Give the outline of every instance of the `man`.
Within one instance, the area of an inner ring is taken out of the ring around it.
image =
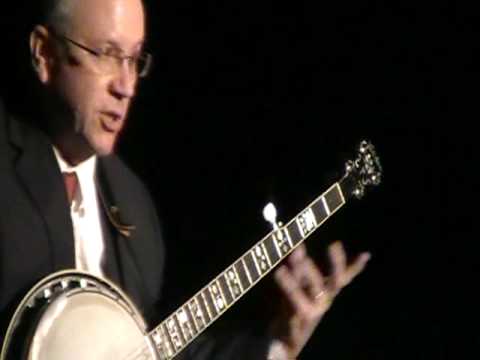
[[[3,321],[8,320],[17,302],[33,284],[46,275],[62,269],[77,268],[114,281],[133,299],[151,326],[158,318],[156,305],[160,298],[164,253],[156,211],[144,186],[114,154],[115,144],[123,127],[140,78],[148,73],[150,56],[142,51],[145,39],[145,16],[142,0],[45,0],[43,20],[32,31],[30,37],[31,59],[39,84],[42,107],[33,127],[0,110],[0,187],[2,208],[0,214],[0,314]],[[273,275],[288,305],[288,310],[279,314],[263,339],[240,335],[220,345],[213,338],[184,352],[196,358],[227,358],[292,359],[297,357],[338,292],[363,270],[369,254],[362,254],[350,265],[346,265],[346,257],[340,243],[335,243],[329,248],[333,271],[327,282],[301,246]],[[65,184],[74,183],[72,194],[65,190]],[[6,327],[5,321],[2,325],[2,338]]]

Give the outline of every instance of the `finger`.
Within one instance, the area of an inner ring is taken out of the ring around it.
[[[311,300],[307,297],[304,291],[302,290],[300,285],[291,272],[286,266],[281,266],[275,271],[274,276],[276,282],[285,295],[290,305],[291,305],[295,312],[306,313],[310,312],[312,308]]]
[[[336,288],[340,288],[344,286],[343,281],[344,283],[344,275],[346,271],[346,258],[345,251],[341,242],[338,241],[329,246],[329,257],[332,267],[332,279],[333,283],[332,285]]]
[[[347,280],[348,280],[347,284],[353,280],[357,275],[363,271],[367,263],[370,259],[371,257],[370,253],[366,252],[361,254],[360,254],[352,264],[348,267],[347,272]]]
[[[302,243],[301,245],[296,248],[288,258],[288,264],[292,267],[301,262],[306,256],[307,251],[306,250],[305,244]]]
[[[324,279],[322,274],[320,270],[311,258],[307,256],[300,263],[296,264],[291,270],[293,275],[301,286],[308,291],[311,298],[315,298],[324,288]]]

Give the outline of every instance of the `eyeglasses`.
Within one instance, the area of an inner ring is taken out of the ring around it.
[[[143,52],[138,55],[129,56],[121,55],[121,50],[112,47],[107,49],[93,49],[81,44],[70,38],[52,31],[52,34],[58,39],[63,40],[93,55],[96,64],[102,73],[111,73],[116,71],[120,71],[124,61],[127,61],[128,67],[131,72],[135,73],[138,77],[143,78],[147,76],[151,68],[152,60],[152,55],[146,52]]]

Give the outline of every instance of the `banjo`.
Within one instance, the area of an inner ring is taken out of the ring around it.
[[[97,359],[102,360],[166,360],[173,359],[218,318],[336,212],[351,198],[361,198],[368,187],[380,184],[382,169],[374,147],[371,143],[362,140],[355,159],[346,162],[344,176],[287,223],[276,222],[276,209],[271,203],[264,208],[264,216],[274,229],[258,242],[192,297],[152,330],[147,329],[146,323],[130,299],[119,287],[105,279],[84,272],[69,270],[54,273],[38,282],[26,295],[16,309],[8,327],[0,356],[0,360],[22,359],[31,360]]]

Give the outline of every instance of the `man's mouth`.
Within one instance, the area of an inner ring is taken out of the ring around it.
[[[121,130],[123,123],[123,116],[121,113],[112,111],[101,112],[101,117],[100,117],[102,128],[106,131],[112,133],[117,133]]]

